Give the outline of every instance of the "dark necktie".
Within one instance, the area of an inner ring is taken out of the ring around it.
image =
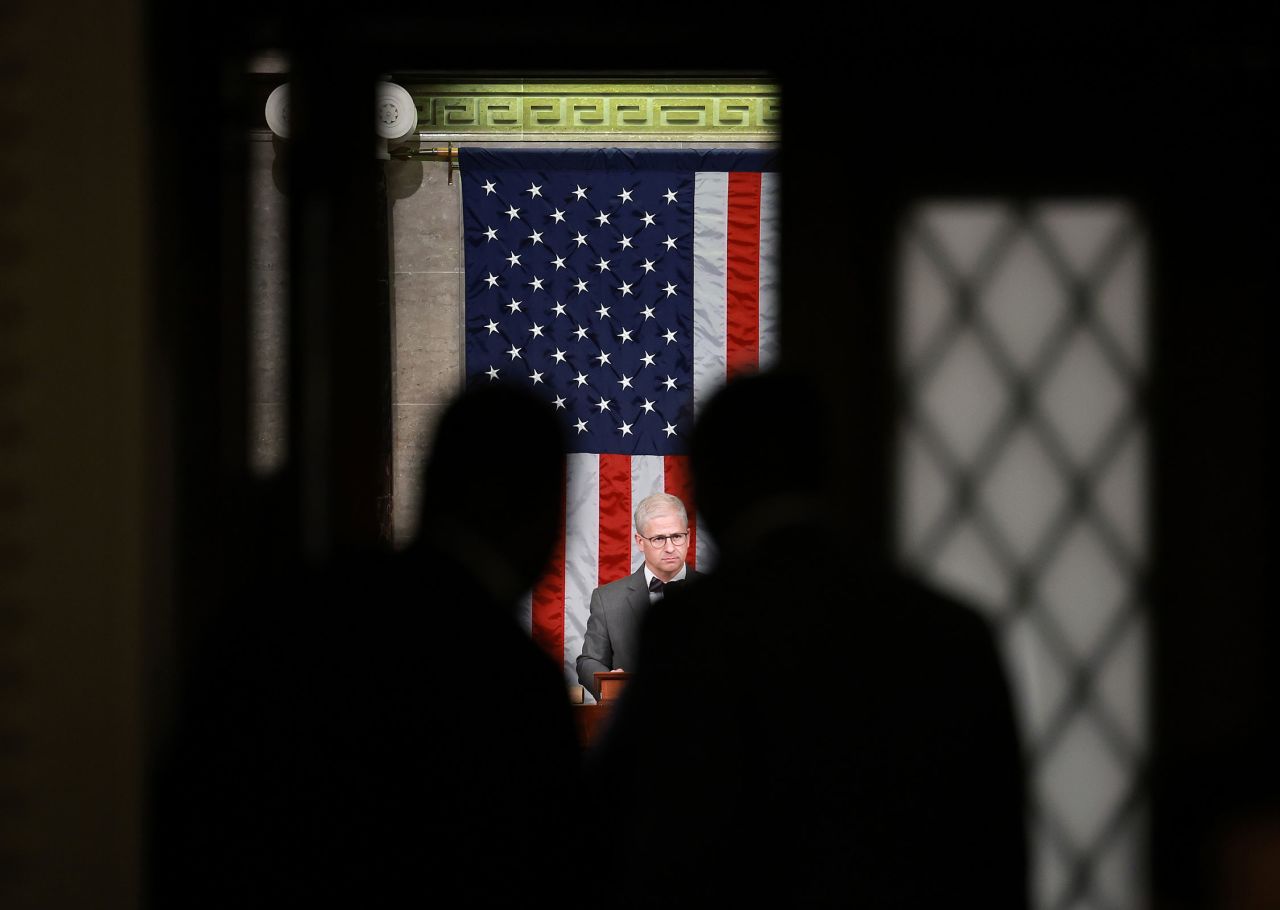
[[[665,585],[663,581],[656,577],[653,577],[649,583],[649,592],[656,594],[661,595]]]

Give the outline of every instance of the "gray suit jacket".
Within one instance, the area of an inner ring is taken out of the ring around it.
[[[649,595],[643,565],[633,573],[596,589],[591,597],[589,618],[581,652],[576,661],[577,675],[580,683],[598,699],[599,695],[593,673],[618,668],[634,671],[639,643],[640,623],[649,604]],[[696,578],[698,573],[689,567],[686,571],[686,580]]]

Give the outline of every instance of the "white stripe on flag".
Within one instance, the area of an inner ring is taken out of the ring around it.
[[[576,680],[576,659],[581,651],[589,612],[590,598],[598,583],[599,455],[576,453],[568,455],[566,505],[564,657],[566,679]]]
[[[729,174],[725,173],[701,172],[695,175],[695,210],[693,256],[694,275],[693,290],[694,327],[693,338],[693,396],[695,417],[723,383],[726,371],[726,264],[728,197]]]
[[[520,625],[527,633],[532,634],[532,590],[522,595],[517,605],[517,611]]]
[[[776,364],[778,357],[778,308],[779,238],[780,199],[778,174],[765,172],[761,176],[760,247],[759,258],[759,367],[763,370]]]
[[[663,456],[631,456],[631,496],[632,514],[641,500],[653,493],[663,491],[665,475]],[[643,554],[636,542],[634,533],[631,537],[631,571],[638,569],[643,559]]]
[[[714,566],[717,553],[717,547],[713,538],[706,530],[700,518],[696,522],[696,532],[698,536],[698,543],[695,558],[695,568],[700,572],[710,572]]]

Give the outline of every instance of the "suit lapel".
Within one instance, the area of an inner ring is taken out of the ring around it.
[[[641,567],[629,577],[629,592],[627,600],[632,620],[638,623],[644,608],[649,605],[648,591],[645,579],[643,562]]]

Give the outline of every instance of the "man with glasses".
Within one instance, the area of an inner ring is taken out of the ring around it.
[[[647,607],[662,598],[666,585],[697,576],[697,572],[686,565],[690,533],[685,505],[677,497],[664,493],[655,493],[642,500],[634,511],[635,539],[644,556],[644,563],[632,574],[596,589],[592,594],[589,618],[582,649],[576,665],[579,682],[595,697],[599,697],[594,674],[601,671],[620,671],[633,668],[642,617]]]

